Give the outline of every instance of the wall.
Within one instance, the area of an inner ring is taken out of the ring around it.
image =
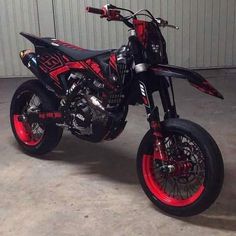
[[[0,63],[0,76],[3,77],[21,76],[30,75],[30,74],[21,64],[19,57],[19,51],[30,46],[19,34],[20,31],[30,32],[35,34],[39,34],[39,25],[37,11],[37,7],[36,0],[0,0]]]
[[[109,2],[121,6],[129,8],[135,11],[141,8],[147,8],[151,10],[155,16],[160,16],[166,19],[171,23],[180,26],[180,30],[176,31],[172,29],[164,29],[162,33],[166,36],[170,63],[182,66],[193,68],[236,67],[236,16],[236,0],[134,0],[130,1],[124,0],[109,1],[99,0],[6,0],[0,0],[0,49],[2,53],[0,56],[0,76],[24,76],[29,74],[20,64],[21,63],[18,57],[18,51],[26,46],[25,40],[18,36],[18,31],[25,31],[46,36],[54,36],[79,45],[85,48],[115,48],[127,42],[127,28],[120,23],[108,22],[97,15],[87,14],[84,10],[86,6],[92,6],[99,7]]]

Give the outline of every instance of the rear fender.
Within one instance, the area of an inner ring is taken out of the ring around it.
[[[198,73],[194,71],[187,69],[179,67],[167,65],[163,65],[159,64],[160,65],[153,66],[149,68],[156,76],[163,76],[177,78],[186,79],[192,86],[205,93],[219,98],[224,99],[224,98],[221,93],[214,88],[211,84]]]

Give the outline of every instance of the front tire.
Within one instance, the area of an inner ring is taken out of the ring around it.
[[[16,139],[22,150],[28,154],[32,155],[36,157],[39,155],[45,154],[49,152],[56,147],[62,137],[63,129],[57,126],[52,122],[46,124],[42,124],[36,123],[31,124],[28,122],[22,122],[18,120],[19,115],[26,113],[31,109],[42,112],[46,112],[53,111],[57,110],[57,103],[55,97],[37,80],[29,80],[20,85],[16,91],[12,99],[10,110],[10,121],[13,133]]]
[[[137,169],[139,180],[144,191],[150,200],[160,209],[169,214],[176,216],[192,216],[200,213],[209,208],[219,195],[223,184],[224,170],[222,157],[219,148],[211,136],[200,126],[190,121],[179,119],[170,119],[162,123],[166,149],[169,161],[175,164],[177,170],[172,174],[163,174],[157,166],[156,161],[153,157],[153,136],[150,130],[147,132],[142,141],[139,148],[137,158]]]

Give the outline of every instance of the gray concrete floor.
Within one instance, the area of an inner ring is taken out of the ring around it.
[[[208,130],[216,140],[222,152],[225,164],[225,179],[223,191],[217,201],[209,210],[198,216],[189,218],[172,218],[158,211],[150,202],[142,191],[137,179],[135,162],[136,154],[139,143],[147,129],[146,121],[143,106],[131,107],[129,115],[127,128],[116,141],[97,144],[91,144],[77,139],[65,132],[60,144],[52,153],[48,154],[50,161],[33,159],[20,151],[13,137],[9,124],[9,107],[11,98],[14,91],[23,81],[23,79],[0,79],[0,86],[0,235],[37,236],[48,235],[52,236],[69,235],[236,235],[236,190],[235,186],[236,168],[236,71],[219,70],[221,71],[202,71],[209,79],[225,96],[225,101],[200,93],[183,81],[175,82],[177,106],[180,116],[189,119],[198,123]]]

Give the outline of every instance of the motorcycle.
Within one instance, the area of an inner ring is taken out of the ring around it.
[[[30,155],[37,157],[49,152],[60,142],[64,128],[68,129],[74,135],[81,139],[96,143],[116,139],[125,128],[129,105],[144,104],[150,128],[142,140],[137,153],[137,171],[140,183],[147,196],[158,208],[171,215],[178,216],[191,216],[200,213],[210,207],[219,195],[223,183],[224,169],[221,153],[216,143],[209,133],[198,125],[188,120],[180,119],[177,113],[172,80],[178,78],[187,80],[194,87],[207,94],[223,99],[222,95],[205,79],[199,74],[191,70],[169,65],[166,50],[166,43],[160,29],[166,27],[179,28],[160,18],[155,18],[150,11],[143,9],[137,12],[107,4],[101,9],[86,7],[87,12],[97,14],[109,21],[118,21],[124,23],[129,29],[130,34],[127,45],[123,45],[119,49],[99,50],[88,50],[54,38],[39,37],[25,33],[19,33],[34,44],[35,51],[27,49],[20,52],[20,57],[24,65],[35,75],[38,80],[29,80],[22,84],[16,91],[12,99],[10,110],[10,120],[13,133],[22,150]],[[164,117],[161,121],[158,108],[154,103],[153,94],[155,90],[159,92],[164,112]]]

